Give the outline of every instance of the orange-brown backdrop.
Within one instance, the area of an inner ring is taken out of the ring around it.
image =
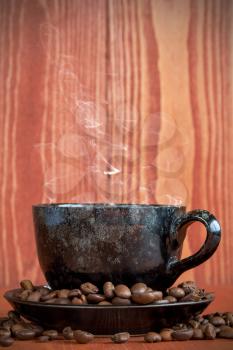
[[[221,222],[223,238],[217,253],[206,263],[182,277],[193,278],[204,285],[231,284],[233,280],[233,233],[231,228],[233,208],[232,190],[233,155],[232,82],[233,2],[226,0],[62,0],[0,0],[0,146],[0,286],[15,286],[20,279],[27,277],[36,282],[43,280],[36,255],[31,212],[32,203],[60,201],[99,202],[186,203],[188,208],[204,208],[214,212]],[[199,248],[204,239],[199,227],[195,226],[184,245],[184,255],[188,255]]]

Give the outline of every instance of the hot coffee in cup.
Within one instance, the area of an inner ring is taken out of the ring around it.
[[[219,223],[215,217],[206,210],[196,210],[186,213],[184,206],[162,205],[116,204],[40,204],[33,206],[33,213],[39,261],[43,272],[51,288],[72,288],[79,287],[81,283],[88,281],[98,286],[102,286],[104,282],[111,281],[115,284],[125,284],[130,286],[137,282],[143,282],[155,289],[163,290],[171,286],[183,272],[200,264],[210,258],[217,248],[220,241],[221,231]],[[180,260],[183,242],[185,238],[187,228],[193,221],[199,221],[205,225],[207,234],[205,242],[198,252],[187,258]]]

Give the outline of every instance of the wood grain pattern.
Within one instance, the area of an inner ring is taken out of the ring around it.
[[[233,280],[233,262],[231,255],[233,244],[231,229],[232,195],[233,183],[231,178],[233,162],[232,78],[233,2],[226,0],[199,0],[195,1],[171,0],[66,0],[0,0],[0,148],[0,286],[13,286],[26,276],[36,282],[41,281],[42,277],[37,261],[31,214],[32,203],[65,201],[96,202],[186,203],[188,209],[203,208],[210,210],[218,217],[222,225],[223,237],[220,248],[211,260],[195,269],[185,273],[182,278],[194,278],[202,285],[232,284]],[[188,255],[199,248],[204,238],[204,230],[194,225],[184,245],[184,255]]]

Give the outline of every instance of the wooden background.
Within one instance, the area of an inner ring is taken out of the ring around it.
[[[16,286],[19,280],[26,277],[38,282],[43,280],[37,260],[31,214],[32,203],[65,201],[80,202],[126,202],[186,204],[188,209],[203,208],[210,210],[220,219],[224,237],[217,252],[206,264],[184,274],[182,278],[194,278],[203,286],[233,283],[233,233],[231,228],[233,205],[233,121],[232,117],[233,49],[233,1],[226,0],[54,0],[0,0],[0,224],[0,286]],[[184,256],[198,249],[205,236],[199,225],[195,224],[184,245]]]

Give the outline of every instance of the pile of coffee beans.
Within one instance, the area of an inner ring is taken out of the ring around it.
[[[213,293],[208,293],[201,289],[192,281],[187,281],[169,289],[164,293],[158,290],[154,290],[143,283],[137,283],[130,287],[123,284],[113,285],[113,283],[109,281],[105,282],[101,289],[89,282],[84,283],[77,289],[70,289],[52,290],[47,287],[35,287],[30,280],[24,280],[20,282],[21,289],[16,292],[15,297],[25,301],[64,305],[68,304],[77,305],[81,305],[94,304],[103,306],[122,305],[134,305],[159,304],[161,305],[171,303],[197,301],[214,298]]]
[[[203,316],[196,316],[187,323],[177,324],[170,328],[165,328],[158,331],[145,334],[144,339],[145,342],[154,343],[164,341],[169,341],[202,340],[200,339],[212,340],[216,338],[222,338],[233,339],[233,313],[231,312],[221,313],[217,312]],[[47,342],[55,340],[62,340],[74,342],[81,344],[86,344],[94,340],[94,335],[88,332],[81,330],[74,330],[70,327],[65,327],[61,333],[59,333],[55,330],[51,329],[45,330],[40,326],[29,322],[24,319],[15,311],[8,311],[8,317],[0,318],[0,347],[7,347],[13,344],[15,340],[30,340],[34,339],[37,342]],[[111,339],[113,343],[126,343],[130,338],[130,334],[127,332],[123,332],[112,335]]]

